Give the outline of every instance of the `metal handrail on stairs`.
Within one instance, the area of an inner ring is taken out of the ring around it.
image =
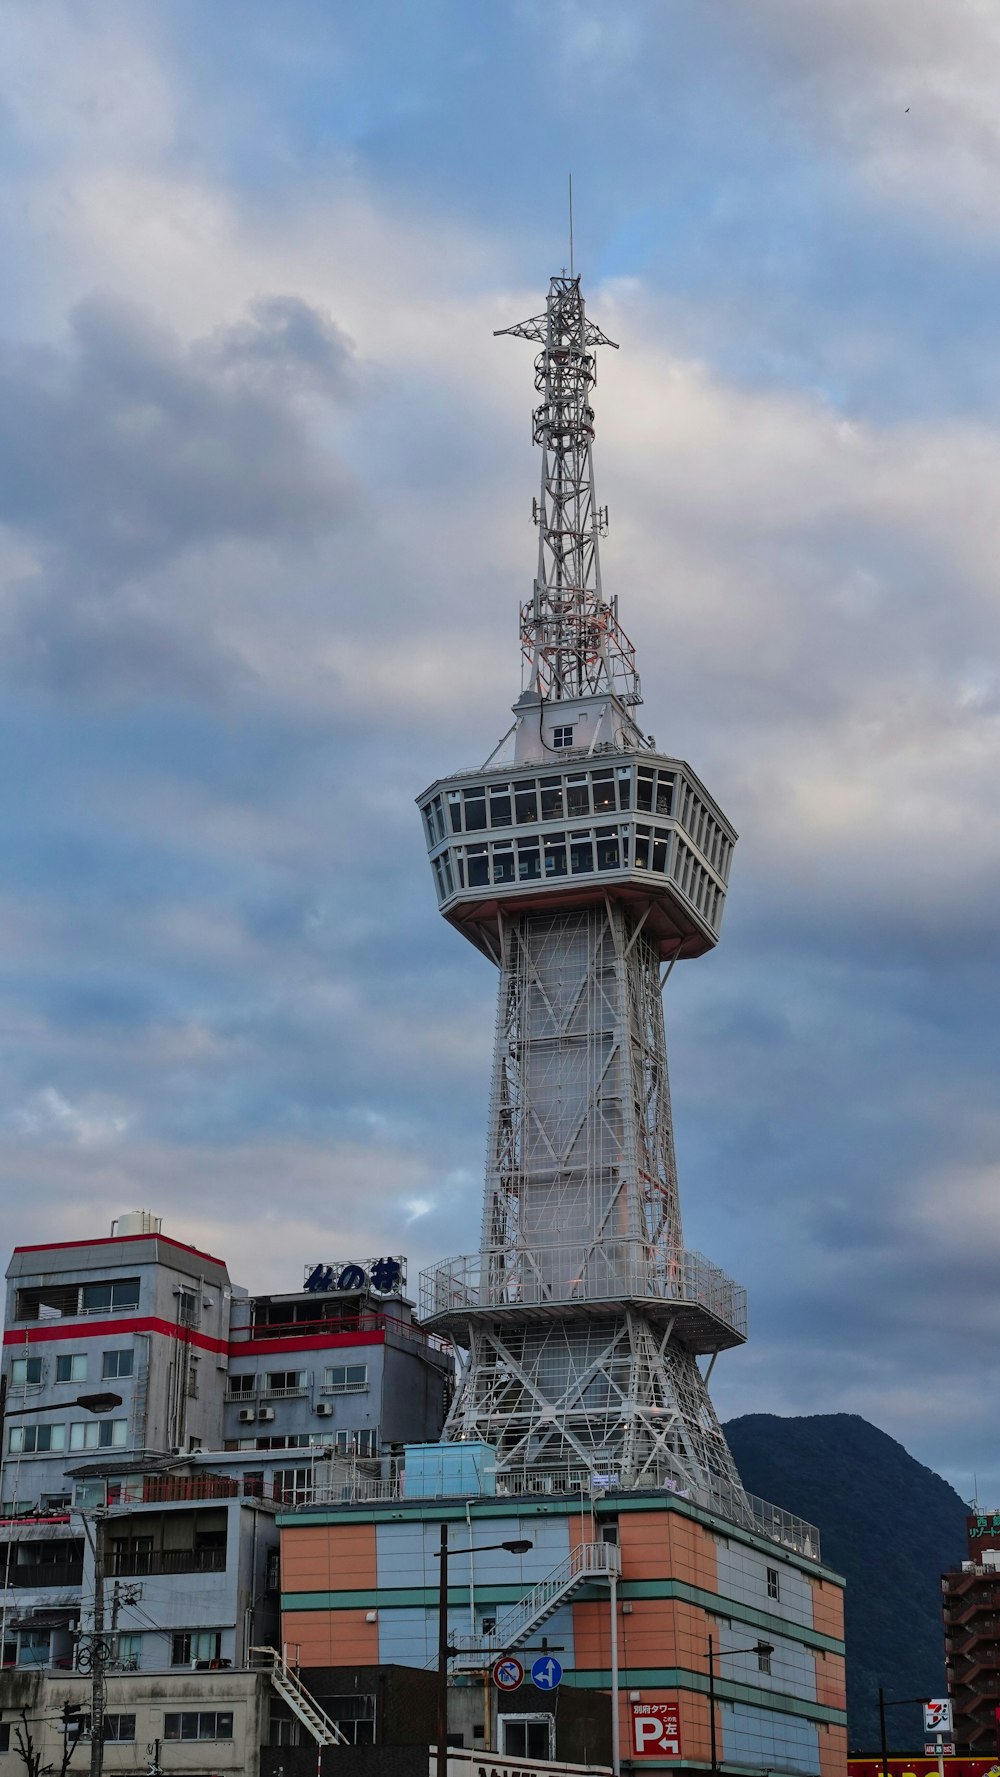
[[[288,1705],[319,1746],[345,1745],[349,1743],[337,1724],[328,1717],[288,1664],[282,1653],[270,1647],[253,1647],[249,1649],[250,1662],[266,1672],[274,1689]]]
[[[459,1659],[475,1656],[484,1659],[492,1659],[516,1649],[580,1586],[592,1579],[608,1580],[619,1575],[621,1566],[620,1551],[616,1544],[600,1542],[584,1542],[577,1545],[563,1561],[498,1620],[494,1631],[488,1636],[455,1636],[452,1641]]]

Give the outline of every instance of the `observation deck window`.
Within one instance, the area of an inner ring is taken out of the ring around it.
[[[586,773],[568,778],[566,784],[566,796],[567,816],[572,817],[590,814],[589,780]]]
[[[567,875],[567,865],[565,833],[555,833],[544,836],[545,877],[551,877]]]
[[[535,780],[515,783],[514,797],[516,820],[518,825],[534,823],[538,820],[537,787]]]
[[[570,847],[571,870],[573,874],[592,873],[594,868],[593,843],[591,833],[571,834]]]
[[[597,870],[611,870],[620,868],[619,839],[617,828],[598,828],[596,834]]]
[[[540,851],[539,843],[537,839],[529,841],[519,841],[518,846],[518,871],[519,879],[523,881],[536,880],[541,876]]]
[[[614,773],[608,772],[595,772],[592,780],[593,790],[593,808],[595,813],[613,811],[616,806]]]
[[[512,843],[494,847],[493,858],[493,879],[494,883],[514,882],[515,878],[514,852]]]
[[[490,825],[494,828],[506,827],[511,825],[511,801],[509,785],[491,787],[489,796],[490,816]]]
[[[656,812],[661,815],[670,816],[673,810],[675,780],[672,774],[658,772],[657,776],[656,799]]]
[[[541,795],[541,817],[543,821],[564,818],[563,791],[563,779],[559,777],[548,777],[540,779]]]
[[[635,859],[636,867],[655,871],[661,874],[666,874],[668,865],[670,842],[669,834],[659,829],[640,824],[636,826]]]
[[[489,883],[489,869],[488,846],[485,843],[467,846],[466,851],[467,885],[469,888],[485,886]]]
[[[485,830],[487,824],[486,815],[486,801],[485,790],[482,786],[463,792],[465,831],[478,831]]]
[[[457,791],[449,791],[447,796],[452,833],[459,833],[461,829],[461,794]]]
[[[637,782],[636,805],[639,810],[652,812],[654,781],[654,774],[653,769],[639,766],[637,776]]]

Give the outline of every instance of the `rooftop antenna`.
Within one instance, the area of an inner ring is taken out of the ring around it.
[[[574,277],[574,240],[573,217],[573,190],[572,173],[568,175],[569,221],[569,247],[570,277]]]

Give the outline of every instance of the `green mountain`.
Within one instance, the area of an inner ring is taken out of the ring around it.
[[[731,1421],[723,1427],[746,1489],[818,1525],[824,1562],[846,1578],[847,1686],[850,1748],[876,1753],[879,1743],[877,1691],[881,1683],[890,1699],[945,1695],[939,1574],[966,1558],[965,1524],[968,1508],[947,1482],[914,1459],[898,1442],[857,1415],[842,1414],[790,1417],[754,1413]],[[922,1749],[922,1719],[917,1705],[887,1710],[889,1747],[910,1753]]]

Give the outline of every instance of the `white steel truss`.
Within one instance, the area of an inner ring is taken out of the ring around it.
[[[658,957],[633,917],[609,899],[604,906],[503,919],[500,926],[500,979],[479,1308],[468,1320],[469,1358],[449,1415],[445,1438],[481,1438],[497,1448],[499,1468],[584,1466],[595,1472],[611,1470],[628,1486],[673,1483],[705,1498],[718,1483],[740,1486],[698,1365],[682,1287],[674,1286],[682,1248]]]

